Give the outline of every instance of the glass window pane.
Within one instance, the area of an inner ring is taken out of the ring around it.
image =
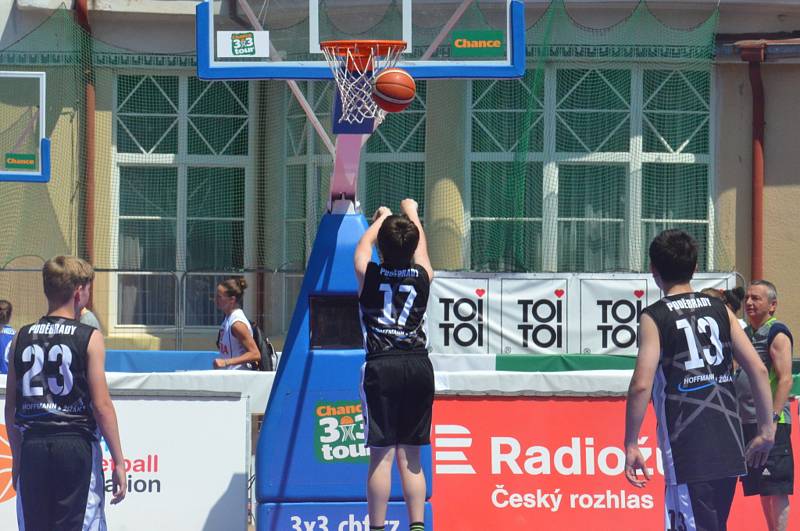
[[[710,73],[706,71],[660,70],[644,70],[644,115],[643,119],[644,147],[645,152],[709,153],[710,83]]]
[[[622,222],[611,222],[596,220],[585,221],[580,220],[558,221],[558,271],[567,272],[598,272],[628,270],[627,252],[628,242],[625,236],[626,230],[626,224]]]
[[[175,219],[151,220],[140,220],[120,219],[119,224],[120,235],[119,240],[119,267],[124,270],[147,270],[170,271],[175,269],[176,244]]]
[[[187,222],[187,270],[239,270],[243,268],[243,221],[201,220],[190,218]]]
[[[708,220],[708,183],[707,166],[702,164],[667,164],[645,163],[643,167],[643,194],[642,217],[654,219],[677,219]]]
[[[366,164],[366,175],[365,214],[369,219],[379,206],[387,206],[394,212],[400,212],[400,202],[406,198],[413,198],[418,202],[420,219],[424,219],[424,162],[373,162]]]
[[[473,219],[471,225],[471,269],[475,271],[510,272],[517,272],[536,271],[541,269],[542,259],[542,225],[540,221],[493,221]]]
[[[650,243],[660,232],[669,229],[682,229],[694,237],[698,244],[698,257],[697,270],[704,271],[708,269],[708,223],[677,223],[668,221],[658,222],[647,221],[642,223],[643,233],[643,241]],[[642,262],[646,268],[649,263],[648,249],[646,245],[642,247]]]
[[[558,213],[560,218],[612,218],[621,219],[625,217],[626,209],[626,200],[627,166],[623,165],[600,165],[560,164],[559,168]]]
[[[177,193],[177,168],[164,166],[153,167],[127,166],[120,166],[120,199],[119,212],[120,216],[135,216],[176,217]]]
[[[247,118],[231,117],[221,117],[217,116],[209,117],[190,116],[190,123],[188,129],[188,150],[190,154],[201,155],[247,155]]]
[[[120,75],[117,79],[117,104],[119,112],[125,113],[148,114],[176,114],[178,107],[178,76],[156,76]]]
[[[301,271],[305,269],[306,257],[306,251],[305,247],[306,237],[306,226],[305,221],[285,221],[285,251],[286,255],[285,264],[280,268],[286,270]]]
[[[526,150],[530,152],[541,152],[543,148],[543,77],[541,69],[528,70],[523,80],[477,80],[472,83],[472,107],[471,148],[473,152],[512,152],[518,150]],[[527,142],[527,146],[521,145],[520,141]],[[527,136],[522,130],[528,131]]]
[[[629,150],[630,126],[629,122],[631,73],[629,70],[610,70],[558,69],[557,74],[557,101],[556,150],[562,152],[624,152]]]
[[[187,275],[185,279],[185,325],[190,326],[219,326],[225,316],[215,305],[214,297],[216,292],[216,286],[221,282],[230,277],[223,275]],[[213,340],[209,342],[209,349],[214,349]]]
[[[626,227],[627,165],[591,165],[561,164],[559,167],[558,271],[597,272],[617,270],[628,269]]]
[[[175,325],[175,277],[171,275],[142,275],[120,274],[118,278],[119,300],[118,320],[119,324],[133,325],[170,326]]]
[[[524,176],[520,165],[510,162],[476,162],[471,164],[471,214],[473,218],[486,217],[519,218],[542,217],[542,163],[526,163]]]
[[[178,121],[176,116],[118,115],[118,129],[117,148],[120,153],[178,153]]]
[[[187,206],[190,218],[195,217],[207,218],[216,217],[231,217],[240,218],[244,217],[245,173],[244,168],[230,167],[226,168],[216,167],[190,167],[187,172],[188,182],[188,202]]]
[[[297,165],[287,165],[286,170],[285,197],[286,217],[293,219],[305,217],[306,197],[306,164],[299,164]]]
[[[191,76],[188,80],[189,112],[194,115],[247,115],[249,85],[247,81],[205,81]]]

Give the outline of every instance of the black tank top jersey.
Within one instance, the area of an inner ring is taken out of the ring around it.
[[[25,432],[46,434],[55,433],[76,433],[95,438],[97,429],[87,379],[88,364],[87,347],[94,328],[74,320],[58,317],[45,316],[36,323],[23,327],[18,334],[13,360],[16,373],[16,424]]]
[[[743,450],[743,439],[733,380],[733,364],[730,323],[726,307],[722,301],[696,292],[665,297],[643,311],[654,320],[658,328],[661,348],[660,363],[655,375],[652,396],[658,422],[659,445],[662,450],[665,478],[668,484],[679,484],[713,480],[741,475],[746,472]]]
[[[430,288],[430,280],[424,267],[417,266],[401,269],[393,269],[370,262],[367,268],[359,303],[366,355],[386,353],[393,351],[427,351],[427,333],[425,323],[425,318]]]

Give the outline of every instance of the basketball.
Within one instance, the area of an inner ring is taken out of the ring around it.
[[[413,101],[416,90],[416,86],[413,78],[409,73],[402,69],[398,68],[390,68],[381,72],[376,76],[373,89],[373,99],[380,108],[387,112],[400,112],[409,106]]]

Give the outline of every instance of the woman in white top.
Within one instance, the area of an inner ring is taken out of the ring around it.
[[[254,340],[251,326],[241,307],[241,300],[248,283],[242,278],[231,278],[218,284],[215,297],[215,304],[226,316],[220,328],[217,342],[220,356],[213,361],[214,368],[233,370],[250,369],[248,363],[260,362],[260,354]]]

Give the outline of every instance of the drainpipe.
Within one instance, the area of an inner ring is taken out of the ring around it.
[[[76,0],[74,9],[76,21],[86,33],[85,37],[88,41],[82,42],[80,47],[82,56],[88,59],[88,64],[82,64],[83,71],[85,104],[81,113],[83,154],[82,161],[80,166],[83,179],[82,209],[84,213],[82,228],[82,239],[85,245],[84,257],[93,265],[95,260],[94,243],[95,213],[95,121],[96,99],[95,84],[93,68],[93,57],[92,32],[89,20],[89,13],[87,0]],[[92,299],[87,306],[92,307]]]
[[[749,63],[749,73],[752,95],[752,222],[751,279],[763,279],[763,202],[765,166],[764,159],[764,138],[765,122],[764,115],[765,101],[761,69],[761,65],[764,60],[767,46],[765,41],[738,45],[741,59]]]

